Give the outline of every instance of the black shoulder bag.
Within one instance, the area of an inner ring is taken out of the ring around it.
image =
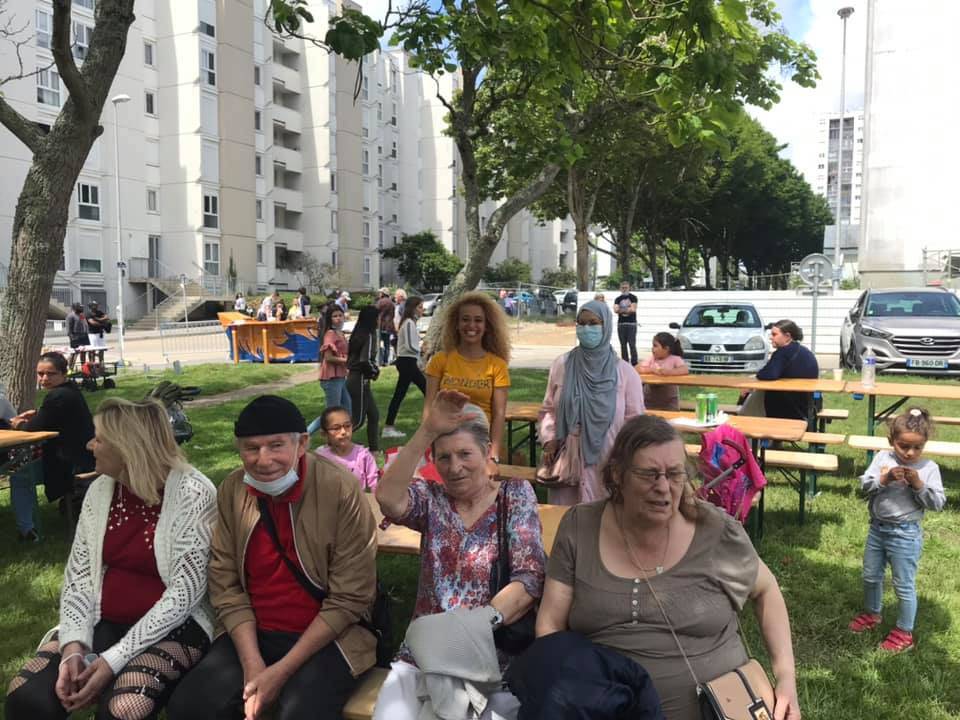
[[[510,570],[509,543],[506,526],[506,517],[508,510],[505,492],[502,487],[497,497],[497,537],[498,555],[495,564],[491,567],[490,584],[491,599],[510,583]],[[536,608],[531,608],[525,615],[508,625],[502,625],[494,631],[495,646],[511,656],[521,655],[533,642],[535,637]]]
[[[392,636],[392,622],[388,595],[384,593],[378,579],[376,590],[376,596],[369,621],[361,616],[357,623],[376,637],[376,663],[378,667],[388,668],[392,659],[392,649],[390,645]],[[280,541],[269,507],[269,499],[259,497],[258,502],[260,517],[282,560],[298,582],[311,597],[321,604],[327,598],[327,592],[313,583],[295,562],[288,557]]]

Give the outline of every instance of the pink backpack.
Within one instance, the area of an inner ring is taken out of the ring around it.
[[[749,443],[743,433],[727,425],[721,425],[703,436],[699,459],[699,468],[704,482],[697,492],[699,497],[718,506],[742,523],[747,519],[755,496],[768,483],[755,458]]]

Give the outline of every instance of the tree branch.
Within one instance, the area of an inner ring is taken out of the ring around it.
[[[9,105],[5,99],[0,94],[0,123],[22,142],[33,154],[37,154],[42,147],[43,137],[35,125]]]
[[[79,117],[89,121],[92,108],[89,90],[76,65],[73,57],[71,39],[72,19],[71,12],[72,0],[53,0],[53,24],[51,42],[51,51],[59,73],[77,109]]]
[[[538,199],[550,188],[561,169],[560,165],[552,163],[546,165],[529,184],[509,198],[492,213],[488,223],[487,235],[494,235],[499,239],[507,222],[518,212]]]

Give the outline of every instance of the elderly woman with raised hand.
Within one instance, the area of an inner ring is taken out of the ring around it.
[[[479,407],[467,404],[468,397],[456,391],[441,390],[434,396],[422,425],[388,468],[375,493],[386,518],[421,532],[421,567],[411,632],[420,618],[470,609],[489,614],[488,627],[514,624],[530,610],[542,592],[544,557],[536,498],[529,483],[517,478],[500,482],[490,475],[488,461],[492,447],[487,419]],[[379,695],[374,720],[401,720],[417,718],[420,708],[417,689],[420,678],[430,673],[423,663],[436,663],[436,656],[417,656],[405,642]],[[498,527],[504,527],[509,575],[494,595],[490,575],[498,560]],[[492,711],[509,718],[517,709],[516,700],[508,692],[493,692],[481,717],[489,718]],[[442,484],[412,478],[420,458],[431,445]],[[449,646],[460,644],[447,638]]]
[[[618,357],[610,344],[613,332],[612,310],[604,303],[591,300],[583,305],[577,316],[577,347],[553,361],[549,373],[547,388],[541,413],[538,434],[543,445],[543,464],[550,465],[556,460],[559,482],[548,491],[551,504],[572,505],[606,497],[606,491],[598,480],[599,465],[626,420],[644,412],[643,384],[633,367]]]
[[[186,462],[175,441],[166,411],[154,400],[133,403],[119,399],[107,399],[94,418],[96,434],[90,442],[99,475],[86,494],[64,576],[58,629],[42,642],[37,656],[28,662],[10,684],[6,702],[6,716],[9,720],[60,718],[89,705],[97,704],[97,718],[135,720],[157,717],[179,680],[199,661],[209,647],[215,621],[206,597],[210,541],[216,510],[216,490],[209,480]]]
[[[696,683],[710,681],[746,663],[749,658],[738,632],[737,614],[751,598],[776,678],[774,717],[778,720],[800,719],[788,611],[775,577],[759,558],[742,525],[715,506],[696,500],[689,478],[683,442],[671,424],[654,416],[640,416],[627,422],[618,435],[601,475],[611,498],[572,508],[561,521],[549,562],[544,595],[537,620],[537,637],[568,629],[636,661],[649,672],[659,693],[667,720],[700,720]]]

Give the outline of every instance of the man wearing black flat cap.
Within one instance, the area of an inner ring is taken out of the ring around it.
[[[218,492],[218,523],[213,536],[208,577],[210,599],[226,633],[217,638],[206,657],[182,681],[166,709],[170,720],[199,720],[209,718],[255,718],[276,703],[278,719],[338,720],[358,677],[375,663],[376,638],[357,622],[367,618],[376,594],[376,522],[355,478],[341,466],[307,452],[306,422],[295,405],[282,397],[266,395],[256,398],[241,412],[235,424],[236,444],[243,466],[226,477]]]

